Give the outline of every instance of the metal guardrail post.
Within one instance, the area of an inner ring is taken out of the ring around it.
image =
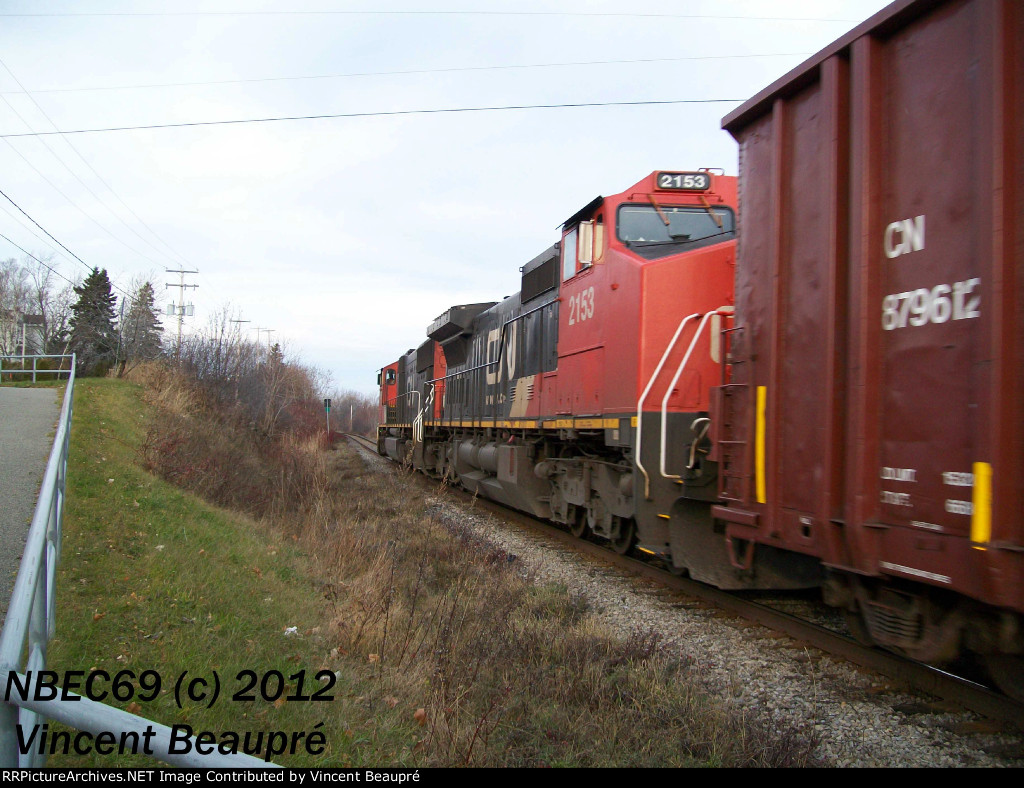
[[[56,580],[56,562],[60,535],[75,379],[73,359],[56,434],[40,490],[40,495],[31,524],[0,639],[0,677],[22,668],[22,656],[27,652],[24,669],[36,671],[45,667],[46,645],[52,633],[55,609],[53,592]],[[7,768],[39,765],[38,759],[31,756],[19,759],[17,743],[17,724],[31,725],[38,721],[33,711],[23,717],[16,706],[2,703],[0,711],[0,766]]]
[[[56,720],[75,728],[95,734],[108,732],[146,735],[153,757],[174,765],[196,767],[272,768],[276,765],[245,754],[170,753],[172,729],[113,707],[76,696],[76,700],[35,700],[38,671],[46,669],[46,645],[54,633],[56,616],[55,591],[57,566],[61,550],[62,526],[75,378],[74,359],[71,355],[71,369],[55,437],[0,638],[0,679],[8,690],[15,675],[22,688],[31,683],[32,691],[4,702],[0,698],[0,768],[38,767],[44,765],[45,755],[37,752],[19,753],[18,726],[24,731],[30,730],[44,718]],[[30,683],[24,675],[29,673],[34,677]]]
[[[14,375],[27,375],[31,374],[33,383],[37,382],[39,373],[53,374],[58,377],[65,375],[70,377],[71,369],[62,369],[64,359],[69,359],[73,368],[75,361],[75,354],[43,354],[31,356],[22,355],[0,356],[0,382],[2,382],[3,376],[7,375],[14,381]],[[49,370],[37,368],[39,359],[62,359],[57,369]],[[5,369],[3,365],[4,361],[20,361],[20,369]],[[25,368],[26,359],[31,359],[33,363],[31,370]]]

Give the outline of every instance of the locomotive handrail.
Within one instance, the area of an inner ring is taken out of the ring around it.
[[[425,414],[432,404],[434,396],[434,384],[428,383],[430,387],[430,392],[427,396],[425,402],[413,421],[413,443],[423,443],[423,423]],[[419,394],[421,392],[417,391],[415,393]]]
[[[397,407],[398,400],[415,394],[415,395],[419,396],[422,394],[417,390],[413,390],[396,396],[393,399],[389,400],[385,403],[387,407]],[[421,403],[418,401],[416,407],[419,407]]]
[[[497,356],[495,360],[486,362],[473,367],[455,371],[438,378],[427,381],[431,385],[472,372],[478,371],[501,363],[504,348],[507,334],[507,327],[511,324],[542,310],[560,301],[561,297],[557,297],[510,318],[502,323],[498,346]]]
[[[643,404],[646,399],[687,323],[691,321],[702,317],[702,313],[694,313],[683,318],[640,397],[637,404],[636,465],[644,478],[644,493],[645,499],[649,499],[650,493],[650,477],[642,462],[641,450],[642,446],[642,436]]]
[[[734,311],[732,307],[719,307],[718,309],[704,315],[678,368],[667,389],[662,401],[660,437],[661,442],[660,451],[660,472],[662,477],[668,479],[679,479],[682,475],[668,474],[666,469],[667,449],[667,415],[668,401],[676,384],[681,376],[700,337],[709,319],[716,315],[721,316],[731,315]]]
[[[509,319],[502,324],[502,334],[499,338],[498,358],[473,367],[460,370],[448,374],[444,376],[427,381],[429,383],[435,383],[453,378],[459,375],[481,370],[501,362],[501,354],[504,344],[504,330],[507,326],[558,302],[560,299],[556,298]]]

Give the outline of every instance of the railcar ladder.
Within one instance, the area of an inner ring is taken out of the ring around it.
[[[718,438],[717,444],[719,451],[719,498],[734,502],[744,502],[748,500],[752,475],[748,472],[747,453],[747,441]],[[724,384],[721,388],[722,394],[721,399],[720,428],[724,435],[734,435],[734,421],[738,409],[736,400],[742,398],[749,390],[748,384]]]
[[[719,454],[719,497],[723,500],[739,503],[749,501],[752,476],[750,472],[747,453],[748,441],[730,439],[736,432],[737,420],[749,404],[749,384],[727,382],[726,370],[747,362],[733,360],[731,340],[733,333],[743,332],[743,326],[724,329],[722,380],[720,387],[717,446]]]

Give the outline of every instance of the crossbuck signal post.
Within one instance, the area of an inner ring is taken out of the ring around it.
[[[180,361],[180,357],[182,337],[183,319],[187,310],[190,317],[193,312],[193,307],[190,303],[186,308],[184,301],[184,293],[186,289],[194,289],[198,288],[198,284],[185,284],[185,276],[188,274],[197,274],[199,270],[165,269],[167,273],[175,273],[179,274],[179,283],[166,283],[166,288],[178,288],[180,297],[178,304],[171,303],[168,312],[170,314],[176,314],[178,319],[178,326],[176,360]]]

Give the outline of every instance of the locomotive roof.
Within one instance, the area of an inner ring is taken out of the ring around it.
[[[561,227],[563,230],[571,225],[579,222],[594,212],[600,205],[603,201],[604,197],[600,195],[593,200],[562,223]]]

